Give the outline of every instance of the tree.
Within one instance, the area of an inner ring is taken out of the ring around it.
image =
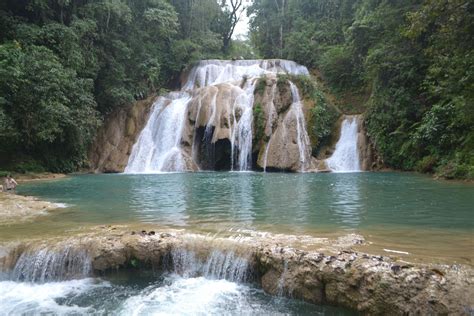
[[[221,3],[222,12],[219,19],[218,23],[221,30],[221,34],[223,39],[223,53],[228,54],[229,52],[231,40],[236,26],[240,19],[241,15],[245,9],[243,6],[243,0],[222,0]]]

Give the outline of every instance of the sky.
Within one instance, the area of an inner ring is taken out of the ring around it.
[[[232,37],[235,39],[241,38],[246,36],[249,30],[249,25],[248,27],[249,22],[249,18],[247,16],[245,11],[241,15],[239,22],[237,24]],[[244,0],[244,4],[246,7],[250,5],[251,4],[251,0]]]

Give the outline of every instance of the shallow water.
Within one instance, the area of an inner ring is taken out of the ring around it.
[[[271,173],[226,173],[205,172],[144,175],[83,175],[50,182],[24,184],[19,189],[20,194],[33,195],[55,202],[64,203],[70,206],[50,216],[36,220],[34,225],[25,224],[2,228],[0,239],[23,233],[27,234],[71,230],[96,224],[148,223],[171,227],[202,231],[221,232],[239,229],[291,234],[309,234],[357,232],[362,233],[376,249],[391,249],[413,253],[425,258],[446,258],[451,262],[469,263],[472,259],[474,216],[474,185],[440,181],[419,175],[404,173],[355,173],[305,174]]]
[[[149,273],[142,272],[138,274],[119,274],[102,279],[94,278],[37,284],[11,281],[0,281],[0,313],[12,314],[50,314],[73,315],[83,314],[106,315],[112,314],[117,315],[299,315],[303,314],[320,315],[350,315],[355,314],[342,308],[316,306],[300,301],[268,296],[261,290],[250,285],[237,283],[225,280],[207,279],[203,277],[184,278],[174,274],[157,277]]]

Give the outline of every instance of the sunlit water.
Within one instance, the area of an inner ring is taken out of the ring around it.
[[[37,232],[56,232],[90,225],[107,224],[149,223],[169,227],[219,232],[240,229],[278,233],[318,235],[323,232],[360,232],[379,249],[389,248],[431,258],[449,258],[453,261],[469,263],[472,259],[474,216],[474,185],[436,180],[424,176],[402,173],[342,173],[320,174],[256,173],[225,173],[180,173],[145,175],[83,175],[50,182],[24,184],[18,189],[21,194],[31,195],[66,204],[70,206],[32,223],[5,227],[0,230],[0,239]]]

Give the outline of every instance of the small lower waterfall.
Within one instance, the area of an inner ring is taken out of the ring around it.
[[[333,172],[357,172],[361,171],[360,164],[360,159],[358,149],[358,127],[357,116],[346,116],[342,123],[340,137],[336,145],[335,151],[331,157],[326,160],[327,165]]]
[[[185,249],[174,249],[171,253],[171,272],[176,273],[185,277],[191,277],[202,276],[208,279],[223,279],[234,282],[244,282],[249,281],[250,276],[250,272],[248,260],[243,257],[238,256],[234,251],[226,251],[214,250],[205,258],[200,258],[194,251]]]
[[[38,249],[33,249],[24,251],[17,260],[11,275],[11,279],[19,281],[30,282],[39,282],[56,281],[87,277],[91,274],[92,270],[91,260],[86,250],[82,249],[76,249],[70,246],[60,247],[58,249],[46,247]]]

